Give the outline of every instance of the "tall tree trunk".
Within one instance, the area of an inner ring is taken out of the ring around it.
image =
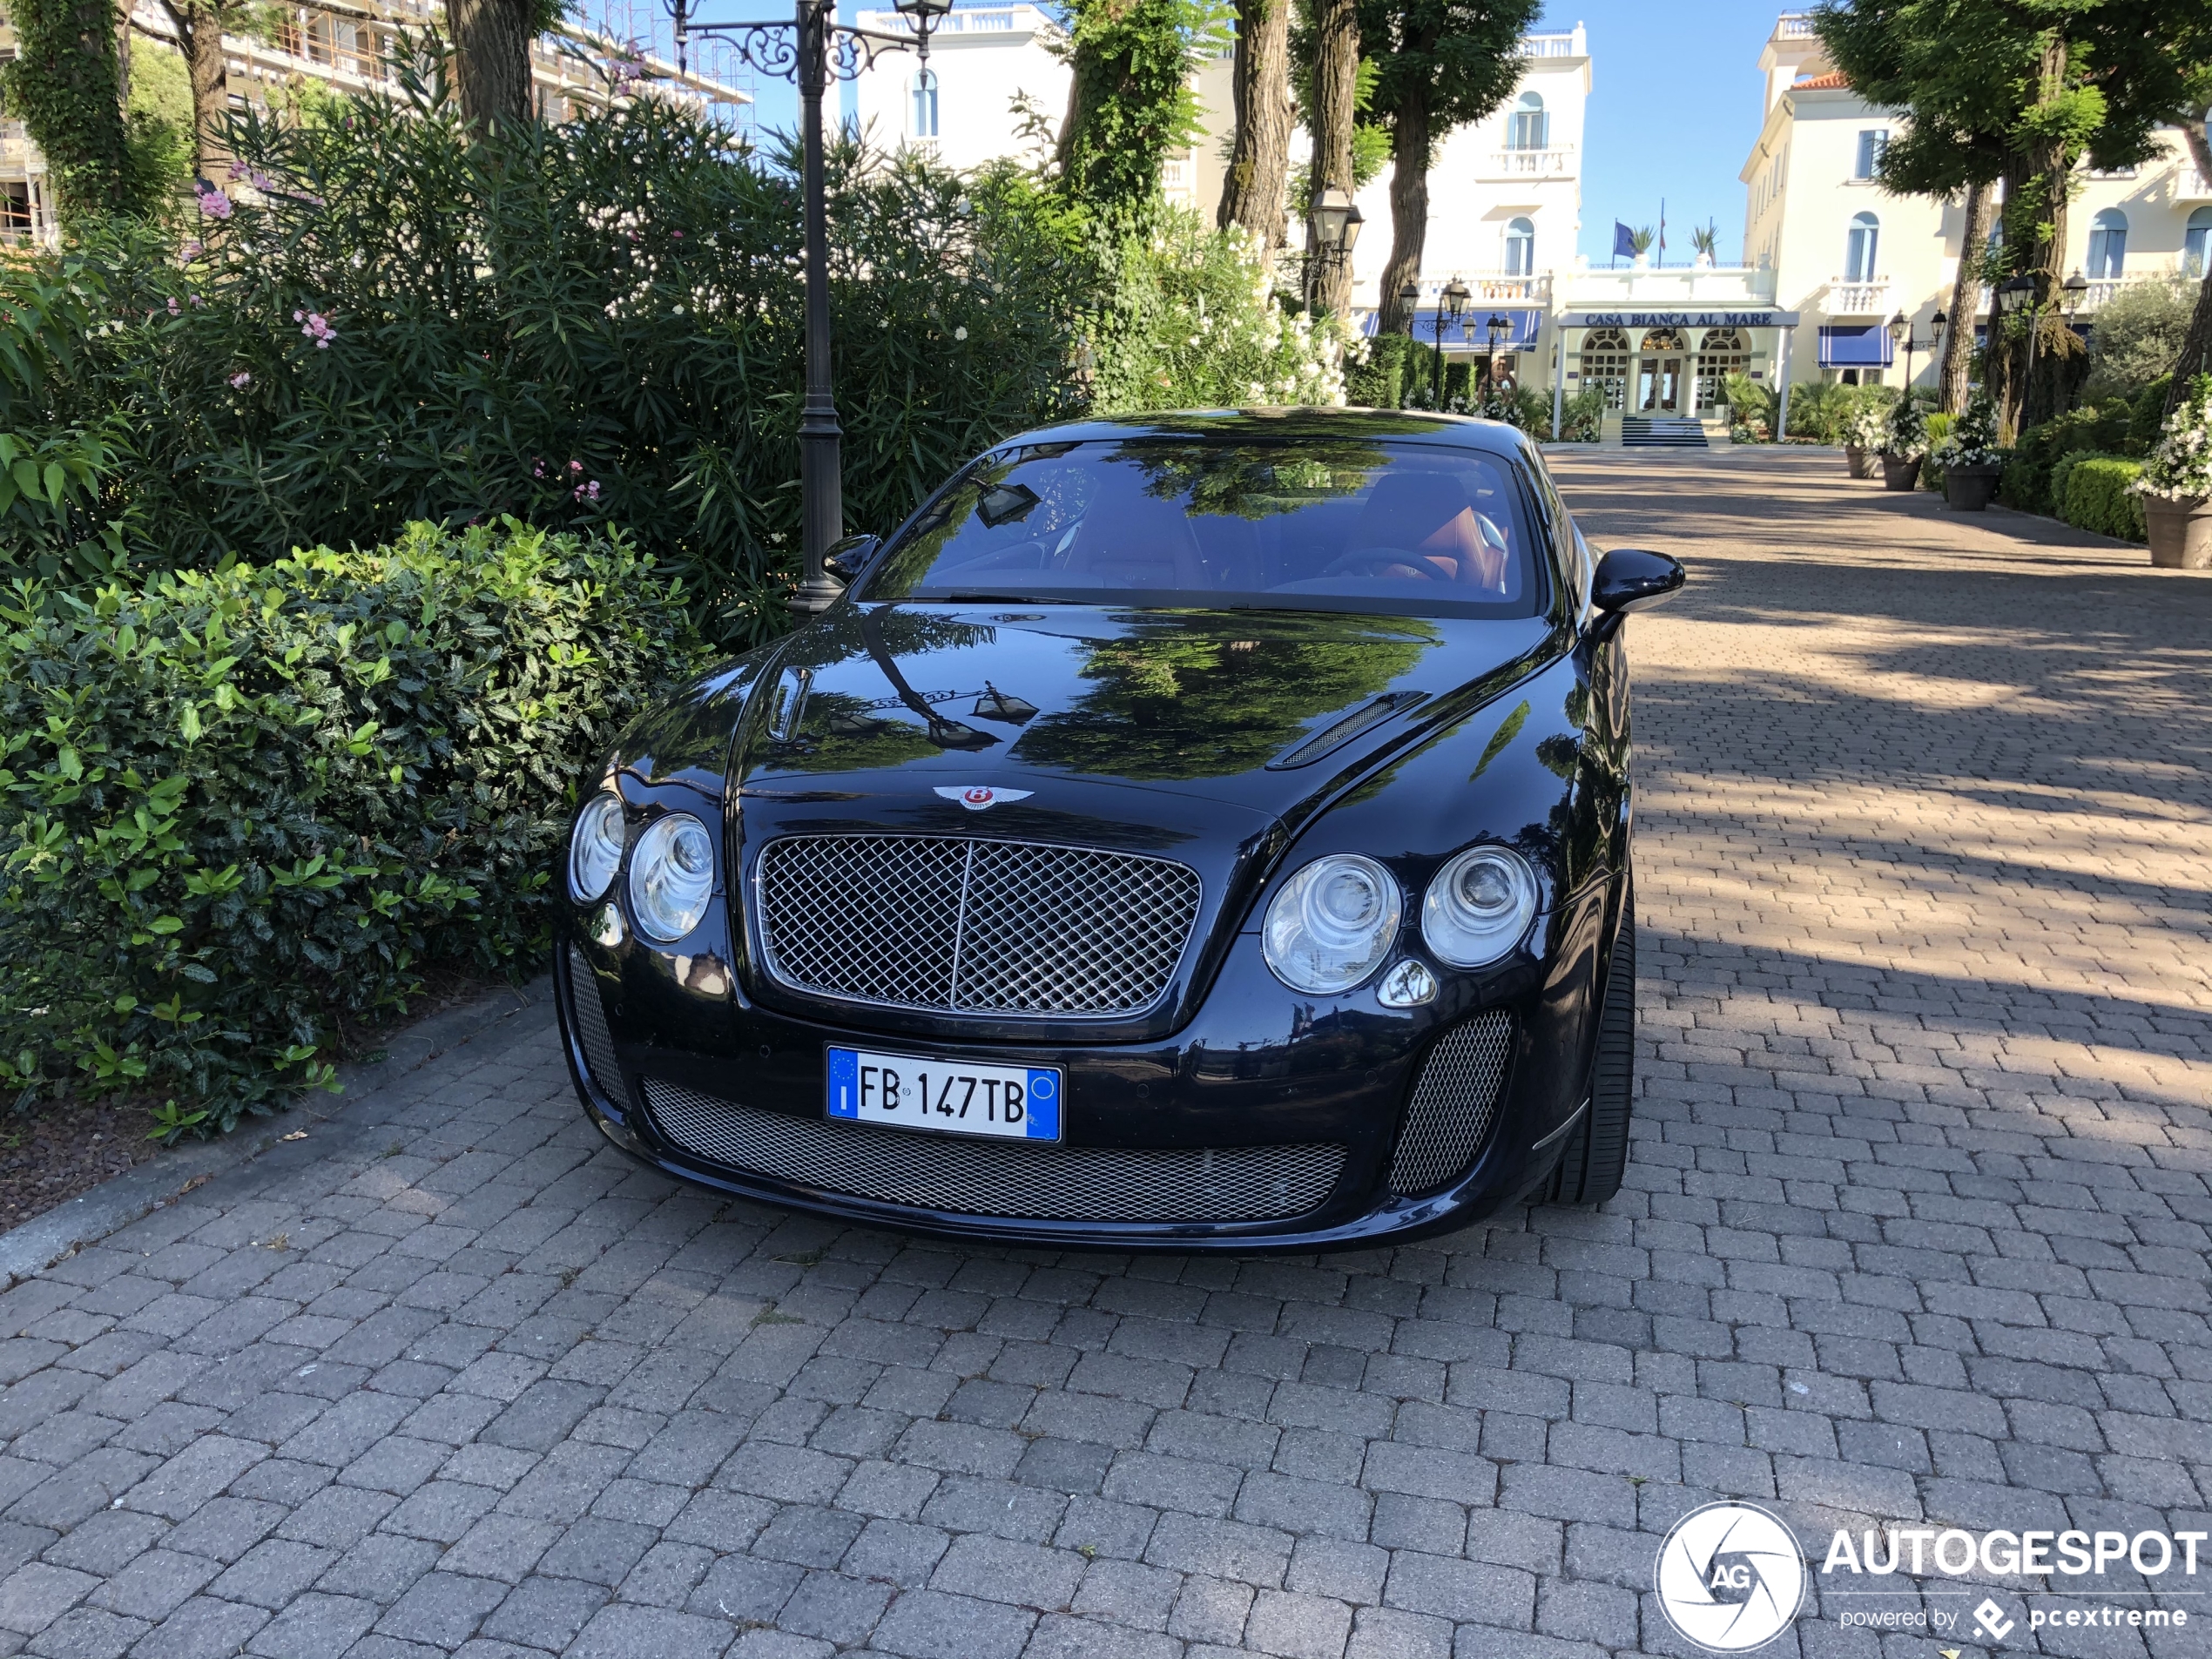
[[[1290,0],[1238,0],[1234,66],[1235,145],[1218,207],[1217,223],[1223,229],[1237,224],[1253,235],[1271,255],[1284,244],[1291,109],[1288,78]]]
[[[2173,371],[2165,402],[2165,415],[2169,416],[2185,395],[2195,375],[2212,371],[2212,260],[2208,260],[2187,335]],[[2186,124],[2182,129],[2190,158],[2200,176],[2212,181],[2212,149],[2201,124]]]
[[[224,12],[214,5],[171,0],[165,8],[176,30],[187,69],[193,109],[192,157],[194,174],[219,185],[225,182],[213,177],[216,168],[229,157],[222,135],[229,108],[226,55],[223,41]]]
[[[480,132],[496,123],[521,123],[529,116],[531,82],[529,57],[533,8],[524,0],[447,0],[446,14],[454,47],[460,103],[464,118]]]
[[[2064,360],[2082,348],[2059,310],[2067,238],[2067,198],[2074,158],[2062,134],[2037,135],[2027,155],[2039,191],[2040,213],[2027,268],[2035,280],[2033,368],[2023,367],[2021,428],[2033,427],[2060,411],[2068,381]],[[2038,71],[2039,106],[2053,109],[2065,95],[2069,45],[2062,31],[2054,28],[2043,47]]]
[[[1399,293],[1408,281],[1418,281],[1421,272],[1429,206],[1427,178],[1433,149],[1426,85],[1417,81],[1410,84],[1393,119],[1393,172],[1390,191],[1393,226],[1392,251],[1381,277],[1377,334],[1397,334],[1406,327],[1413,309]]]
[[[2015,442],[2020,428],[2024,381],[2020,370],[2026,357],[2004,328],[2005,315],[1998,294],[2006,276],[2002,272],[1993,284],[1985,334],[1984,382],[1996,408],[2000,442],[2008,445]],[[2019,199],[2022,175],[2016,154],[2008,159],[2000,179],[2007,267],[2015,263],[2012,250],[2014,245],[2010,208]]]
[[[1314,106],[1310,119],[1314,152],[1312,181],[1316,191],[1332,183],[1349,195],[1353,192],[1352,143],[1359,45],[1356,0],[1313,0],[1316,52],[1312,78]],[[1345,316],[1349,310],[1352,282],[1352,261],[1348,257],[1320,258],[1308,223],[1306,251],[1314,263],[1313,297],[1315,307]]]
[[[1966,407],[1976,312],[1978,308],[1982,259],[1986,251],[1992,206],[1992,186],[1985,182],[1969,186],[1965,201],[1965,213],[1958,270],[1949,311],[1950,325],[1946,334],[1939,381],[1941,410],[1956,415]]]
[[[11,61],[0,65],[0,91],[4,91],[9,117],[24,121],[28,135],[44,154],[55,206],[64,227],[93,220],[106,213],[138,212],[138,188],[119,95],[113,0],[9,0],[8,10],[18,47]]]

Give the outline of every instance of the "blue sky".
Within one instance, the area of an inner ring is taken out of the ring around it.
[[[1585,152],[1580,250],[1599,265],[1610,256],[1613,222],[1656,226],[1665,199],[1669,263],[1689,259],[1689,229],[1711,220],[1718,230],[1721,263],[1741,259],[1744,197],[1737,173],[1760,128],[1762,87],[1757,56],[1784,5],[1767,0],[1563,0],[1546,13],[1541,28],[1561,30],[1582,22],[1594,62]],[[796,125],[797,98],[788,84],[762,79],[755,116],[763,130]],[[702,16],[716,19],[788,15],[783,7],[757,0],[703,0]],[[846,17],[858,9],[846,0]]]

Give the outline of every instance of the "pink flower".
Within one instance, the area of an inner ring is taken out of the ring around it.
[[[600,487],[598,481],[593,480],[577,486],[572,494],[574,499],[580,502],[588,501],[595,503],[599,499]]]
[[[172,296],[166,301],[166,309],[172,317],[181,315],[181,307],[179,302],[175,297]]]
[[[197,191],[199,209],[202,214],[219,221],[226,220],[233,216],[233,207],[229,197],[221,190],[210,185],[205,185],[203,180],[203,186]]]
[[[672,239],[682,239],[684,236],[684,233],[680,230],[671,230],[671,233]]]
[[[196,239],[187,239],[182,245],[180,250],[180,259],[188,261],[199,258],[204,252],[203,244]]]
[[[327,349],[336,334],[326,317],[320,314],[309,311],[303,314],[295,312],[295,320],[302,320],[301,335],[314,340],[319,349]]]
[[[241,370],[228,378],[228,384],[235,390],[243,390],[252,384],[252,376],[250,372]]]
[[[296,308],[293,314],[293,320],[296,322],[303,321],[306,314],[304,311]]]
[[[573,474],[582,473],[583,469],[580,462],[572,460],[569,464],[569,470]]]

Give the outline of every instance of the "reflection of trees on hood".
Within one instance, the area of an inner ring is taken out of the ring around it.
[[[895,655],[988,646],[997,639],[997,628],[934,611],[885,606],[847,611],[838,624],[804,630],[792,638],[779,663],[784,670],[823,669],[871,655],[862,624],[863,617],[882,647]]]
[[[775,750],[772,763],[780,769],[809,773],[824,773],[895,767],[941,752],[923,727],[909,717],[867,707],[867,700],[848,692],[816,691],[808,697],[803,741]]]
[[[1441,641],[1437,631],[1419,622],[1358,623],[1319,616],[1228,621],[1219,634],[1182,630],[1148,637],[1141,634],[1090,645],[1082,675],[1092,686],[1067,710],[1042,716],[1019,739],[1012,756],[1022,762],[1090,774],[1153,780],[1227,776],[1258,767],[1304,735],[1310,723],[1371,698],[1413,668],[1425,651]]]

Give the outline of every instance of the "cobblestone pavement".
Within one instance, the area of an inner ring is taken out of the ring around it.
[[[1569,459],[1559,469],[1595,541],[1671,547],[1695,563],[1693,591],[1629,631],[1640,672],[1642,1095],[1630,1188],[1602,1214],[1539,1209],[1418,1248],[1325,1258],[1172,1260],[961,1249],[840,1227],[683,1190],[602,1149],[577,1115],[543,1025],[467,1050],[0,1297],[0,1655],[597,1656],[796,1659],[855,1648],[927,1659],[1163,1659],[1238,1649],[1302,1659],[1561,1659],[1683,1651],[1650,1595],[1656,1540],[1686,1509],[1718,1494],[1767,1501],[1811,1539],[1839,1524],[2212,1531],[2212,1332],[2207,1324],[2212,941],[2207,913],[2212,580],[2151,573],[2143,554],[2006,515],[1976,523],[1844,478],[1840,458],[1763,453]],[[2030,1629],[2015,1581],[1993,1587],[2018,1649],[2107,1655],[2206,1651],[2197,1630]],[[1920,1607],[1913,1594],[1824,1601],[1767,1653],[1927,1654],[1925,1636],[1838,1627],[1841,1611]],[[1960,1615],[1992,1586],[1925,1603]]]

